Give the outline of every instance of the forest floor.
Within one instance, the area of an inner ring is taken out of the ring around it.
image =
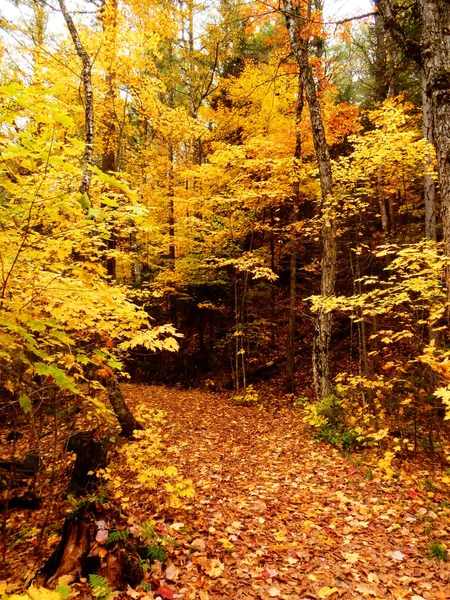
[[[225,598],[283,598],[287,599],[344,598],[377,598],[450,600],[450,563],[426,558],[433,540],[450,541],[450,503],[445,502],[445,495],[430,483],[435,478],[439,486],[439,475],[412,466],[396,481],[383,479],[383,472],[364,464],[361,455],[343,457],[338,450],[313,440],[305,428],[300,410],[286,406],[274,411],[255,406],[236,406],[229,398],[199,391],[182,391],[151,387],[123,386],[131,404],[139,395],[166,412],[168,440],[179,448],[177,466],[184,476],[193,479],[196,491],[191,509],[176,517],[178,532],[186,536],[172,558],[177,569],[176,580],[167,584],[186,598],[214,599]]]
[[[425,467],[411,463],[398,466],[398,478],[386,479],[384,471],[377,466],[378,456],[368,457],[357,453],[345,456],[330,446],[312,439],[302,420],[302,411],[282,402],[278,407],[238,406],[228,396],[197,390],[183,390],[130,384],[122,386],[129,406],[144,405],[164,410],[166,419],[162,426],[165,435],[164,444],[177,449],[175,454],[168,454],[169,463],[175,465],[183,477],[192,479],[196,496],[183,508],[163,510],[147,502],[148,495],[137,493],[130,497],[127,512],[129,524],[155,519],[159,531],[176,539],[166,564],[154,563],[150,576],[162,599],[183,598],[187,600],[258,599],[280,598],[294,600],[370,598],[375,599],[450,600],[450,562],[428,557],[434,541],[450,544],[450,500],[445,476],[430,464]],[[117,597],[154,599],[159,595],[155,591],[129,590]],[[39,520],[39,513],[25,511],[14,517],[24,524],[30,519]],[[9,553],[9,561],[19,560],[13,548]]]

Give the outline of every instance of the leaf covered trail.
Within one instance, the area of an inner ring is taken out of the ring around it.
[[[359,464],[357,456],[347,459],[334,449],[311,439],[302,422],[300,410],[285,407],[274,414],[262,408],[237,406],[223,396],[204,392],[129,385],[123,387],[129,402],[146,400],[154,407],[164,410],[167,416],[165,427],[168,445],[178,448],[176,460],[170,459],[184,476],[193,480],[197,492],[190,511],[176,510],[172,516],[174,523],[166,521],[165,528],[181,542],[172,557],[177,569],[170,569],[165,583],[186,598],[284,598],[288,599],[343,598],[388,598],[418,600],[448,600],[450,596],[450,564],[426,558],[432,540],[448,541],[450,531],[449,506],[442,491],[428,492],[423,485],[426,472],[403,472],[399,481],[385,480],[380,472]]]

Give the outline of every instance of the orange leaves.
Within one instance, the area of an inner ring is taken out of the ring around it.
[[[416,488],[411,479],[394,483],[383,481],[379,472],[370,480],[365,478],[365,467],[357,468],[333,450],[310,441],[305,432],[299,415],[289,410],[282,411],[275,417],[267,413],[262,421],[259,408],[235,406],[217,394],[213,396],[195,391],[173,393],[152,388],[150,393],[155,403],[164,406],[180,437],[179,452],[180,469],[187,472],[197,484],[195,505],[191,512],[173,515],[175,522],[171,530],[180,544],[172,561],[180,570],[177,585],[185,587],[202,598],[221,596],[237,597],[246,592],[262,599],[306,597],[338,599],[357,594],[364,598],[390,597],[391,591],[407,587],[409,594],[427,597],[428,582],[440,590],[439,567],[433,562],[424,563],[422,546],[426,547],[428,538],[424,531],[424,519],[432,518],[437,530],[447,526],[448,518],[433,512],[434,518],[419,502],[434,502],[429,498],[422,500],[407,493]]]
[[[325,100],[324,118],[326,129],[327,144],[331,145],[343,143],[346,137],[361,131],[360,116],[360,108],[353,104],[347,102],[336,104],[330,100]]]

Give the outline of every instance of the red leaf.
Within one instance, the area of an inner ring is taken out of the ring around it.
[[[416,491],[412,490],[407,490],[407,495],[408,493],[409,498],[414,499],[418,496],[418,493]]]
[[[299,556],[297,552],[295,550],[291,549],[289,552],[289,556],[293,558],[299,558]]]
[[[175,591],[170,588],[166,587],[158,587],[156,591],[155,592],[156,595],[158,595],[162,598],[168,600],[173,600],[175,593]]]

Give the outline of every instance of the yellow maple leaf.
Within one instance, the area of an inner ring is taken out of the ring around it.
[[[353,564],[357,562],[360,558],[359,554],[356,552],[354,553],[342,553],[347,563]]]
[[[327,586],[323,586],[318,592],[318,593],[319,598],[326,598],[337,592],[338,592],[338,588],[335,587],[331,588]]]
[[[209,567],[206,571],[207,574],[212,578],[216,578],[220,576],[223,572],[224,570],[224,564],[219,561],[221,560],[216,559],[212,559]]]
[[[287,532],[286,530],[281,530],[273,534],[273,536],[277,542],[278,541],[281,542],[285,540]]]

